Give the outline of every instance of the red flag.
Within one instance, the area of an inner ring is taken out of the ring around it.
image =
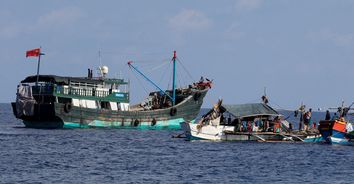
[[[40,54],[40,48],[37,48],[32,50],[26,51],[26,57],[38,57]]]

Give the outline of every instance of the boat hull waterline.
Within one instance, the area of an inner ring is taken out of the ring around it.
[[[34,109],[34,116],[22,116],[21,118],[26,127],[33,128],[87,128],[91,127],[122,128],[151,129],[180,129],[180,123],[186,121],[190,121],[194,122],[199,112],[205,96],[208,90],[205,90],[201,92],[197,92],[200,94],[198,99],[193,98],[193,94],[185,99],[185,100],[173,107],[163,109],[140,111],[117,111],[102,109],[95,109],[83,108],[74,106],[70,107],[70,111],[65,110],[65,104],[57,103],[50,105],[41,105],[35,104]],[[15,115],[16,113],[16,103],[12,103]]]

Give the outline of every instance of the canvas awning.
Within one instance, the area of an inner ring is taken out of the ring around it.
[[[278,112],[269,106],[265,104],[261,103],[254,103],[250,104],[246,104],[230,105],[222,105],[227,111],[233,115],[238,118],[242,118],[258,116],[281,116]]]
[[[68,85],[71,82],[76,82],[92,84],[104,84],[102,83],[111,84],[129,84],[122,79],[108,79],[92,78],[92,79],[84,77],[65,77],[53,75],[39,75],[39,82],[49,82],[57,84],[64,84]],[[37,76],[36,75],[30,76],[29,76],[20,82],[23,83],[29,83],[36,82],[37,80]]]

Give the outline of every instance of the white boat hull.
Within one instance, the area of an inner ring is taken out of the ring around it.
[[[204,125],[200,127],[200,125],[191,123],[184,123],[181,125],[188,139],[192,140],[199,139],[218,141],[258,141],[262,142],[271,141],[293,141],[293,139],[284,135],[271,132],[234,132],[234,126],[214,125]]]
[[[192,137],[192,138],[196,139],[215,140],[227,140],[225,135],[224,131],[233,131],[235,127],[231,126],[221,126],[205,125],[199,128],[198,129],[198,124],[196,124],[188,123],[188,124],[190,128],[190,133]]]
[[[354,141],[353,143],[352,141],[345,138],[338,138],[331,136],[328,138],[330,139],[330,143],[332,144],[347,145],[354,145]]]

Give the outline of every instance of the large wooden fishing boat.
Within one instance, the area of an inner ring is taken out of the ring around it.
[[[170,129],[180,129],[180,122],[189,121],[194,121],[200,110],[204,98],[211,86],[211,81],[200,81],[192,84],[184,88],[176,88],[175,79],[176,54],[172,60],[174,66],[173,69],[173,89],[164,91],[157,87],[160,91],[151,92],[147,98],[142,103],[135,105],[130,105],[129,83],[122,79],[107,78],[108,67],[99,67],[102,75],[94,78],[90,69],[87,77],[66,77],[51,75],[38,75],[30,76],[21,81],[17,89],[17,95],[16,102],[12,103],[13,111],[16,117],[22,120],[26,127],[39,128],[86,127],[103,127],[126,128],[157,129],[167,128]],[[129,62],[129,66],[141,74],[146,77]]]

